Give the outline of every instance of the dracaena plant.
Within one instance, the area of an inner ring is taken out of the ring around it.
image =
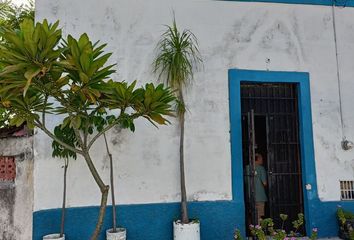
[[[136,87],[136,82],[130,83],[114,81],[109,77],[115,72],[114,65],[105,65],[112,54],[104,52],[105,44],[92,43],[85,33],[77,40],[70,35],[63,41],[62,32],[58,27],[59,23],[50,24],[45,20],[41,23],[34,24],[32,20],[25,20],[20,25],[20,31],[6,30],[1,33],[1,37],[5,40],[0,46],[0,64],[4,66],[0,74],[0,103],[14,116],[10,123],[14,125],[20,125],[26,121],[29,128],[39,128],[54,141],[53,148],[56,153],[60,155],[75,157],[79,155],[84,159],[101,193],[101,200],[97,224],[90,238],[95,240],[99,235],[104,218],[109,187],[101,178],[91,157],[90,151],[95,142],[105,133],[115,126],[120,126],[135,131],[134,120],[143,117],[155,125],[169,123],[165,116],[173,116],[173,111],[171,105],[175,98],[170,89],[160,85],[147,84],[143,87]],[[58,115],[62,120],[54,130],[49,128],[46,123],[47,115]],[[64,137],[62,132],[67,133]]]
[[[172,26],[166,26],[166,29],[156,47],[157,53],[155,60],[153,62],[153,71],[158,74],[159,78],[165,81],[167,85],[173,89],[177,99],[176,110],[178,117],[180,129],[179,158],[180,156],[180,176],[181,198],[181,221],[185,224],[189,223],[189,220],[187,204],[187,194],[185,176],[184,141],[185,129],[185,120],[186,106],[183,92],[190,87],[190,84],[194,78],[194,72],[202,63],[202,59],[199,50],[197,38],[190,30],[186,30],[180,31],[174,18]]]

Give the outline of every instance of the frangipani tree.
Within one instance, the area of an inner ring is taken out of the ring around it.
[[[1,37],[6,41],[0,45],[0,65],[5,66],[0,73],[0,103],[14,116],[11,120],[11,125],[20,125],[25,122],[31,128],[39,128],[54,141],[55,151],[69,151],[70,156],[80,155],[85,161],[101,193],[101,203],[96,227],[90,239],[97,239],[104,219],[109,187],[102,179],[96,168],[90,152],[96,140],[116,125],[135,131],[134,120],[143,117],[155,125],[168,123],[166,116],[174,115],[171,104],[175,99],[169,88],[159,85],[147,84],[143,87],[137,88],[135,83],[117,82],[110,79],[110,75],[115,72],[112,65],[105,66],[112,53],[104,53],[105,44],[92,43],[85,33],[78,40],[69,35],[66,40],[62,40],[62,31],[58,28],[59,22],[50,25],[45,19],[42,23],[35,24],[30,20],[26,20],[21,23],[19,31],[6,30],[1,33]],[[47,115],[60,115],[62,120],[58,126],[53,130],[47,127],[46,120]],[[66,133],[66,137],[60,137],[61,129]],[[70,142],[65,138],[69,136]]]
[[[31,0],[28,1],[26,5],[16,6],[12,1],[8,0],[0,0],[0,32],[7,28],[8,29],[14,29],[19,30],[19,25],[25,18],[34,19],[34,2]],[[0,129],[9,127],[9,119],[12,117],[6,109],[0,107]],[[0,35],[0,45],[3,40]],[[0,63],[0,72],[2,67]]]
[[[154,72],[159,74],[159,78],[162,78],[171,89],[173,89],[177,99],[177,113],[180,125],[180,142],[179,146],[180,160],[180,175],[181,197],[181,221],[185,224],[189,223],[187,204],[187,196],[185,176],[184,145],[185,120],[186,106],[183,91],[190,87],[190,84],[193,79],[195,69],[201,65],[202,59],[199,51],[197,38],[195,36],[191,31],[187,30],[180,31],[177,27],[176,22],[174,18],[172,26],[167,26],[166,30],[162,35],[160,40],[157,45],[157,52],[158,52],[153,64]]]

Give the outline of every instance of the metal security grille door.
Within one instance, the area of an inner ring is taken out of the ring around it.
[[[255,152],[256,148],[255,137],[254,111],[252,109],[251,111],[247,113],[248,137],[248,163],[249,161],[248,167],[244,173],[245,178],[247,178],[246,184],[249,184],[248,192],[247,199],[249,208],[249,212],[248,213],[250,217],[251,223],[256,224],[258,220],[257,217],[256,201],[255,190],[255,176],[256,172],[255,165]]]
[[[267,185],[266,189],[268,200],[265,209],[265,217],[269,217],[273,218],[278,227],[280,223],[279,214],[283,213],[289,215],[288,228],[290,227],[292,221],[296,219],[298,213],[303,213],[303,205],[302,186],[298,118],[297,93],[297,88],[296,84],[257,84],[241,83],[241,100],[243,139],[243,158],[245,168],[248,165],[252,166],[253,157],[250,148],[254,147],[254,151],[262,155],[264,160],[263,165],[267,172]],[[253,190],[246,190],[250,186],[245,186],[246,191],[245,196],[246,205],[248,212],[246,217],[248,224],[255,223],[254,216],[256,210],[252,201]],[[254,142],[250,138],[254,135]]]

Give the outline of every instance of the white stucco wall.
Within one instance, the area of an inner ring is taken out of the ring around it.
[[[163,24],[171,23],[174,10],[179,25],[192,30],[198,38],[205,68],[195,75],[195,82],[186,99],[190,110],[186,122],[186,166],[189,198],[196,200],[231,200],[231,161],[229,128],[228,69],[235,68],[261,70],[303,71],[310,72],[314,137],[318,185],[320,198],[325,201],[339,200],[339,179],[354,179],[354,151],[343,152],[340,143],[342,139],[334,39],[331,7],[321,6],[231,2],[204,0],[194,1],[178,0],[84,0],[80,1],[64,0],[36,0],[37,19],[60,20],[65,34],[70,33],[76,36],[86,31],[93,39],[108,43],[108,50],[114,52],[112,60],[118,63],[115,79],[131,81],[138,78],[140,84],[157,79],[151,73],[151,64],[154,54],[154,48],[164,28]],[[158,130],[144,121],[138,121],[135,134],[125,131],[112,131],[110,135],[111,147],[116,163],[116,190],[119,203],[146,203],[179,201],[178,152],[178,134],[177,125],[162,127]],[[352,108],[352,98],[354,90],[354,8],[335,9],[337,23],[344,131],[348,140],[354,140],[354,112]],[[35,210],[60,207],[61,160],[51,158],[50,140],[39,132],[35,139]],[[99,205],[99,191],[92,179],[84,162],[80,159],[70,163],[69,173],[68,206]],[[108,183],[108,160],[101,140],[92,152],[100,172]]]

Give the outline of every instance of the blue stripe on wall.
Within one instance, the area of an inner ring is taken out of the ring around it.
[[[118,207],[118,223],[128,229],[128,240],[172,240],[172,220],[177,218],[179,214],[179,203],[166,203],[164,204],[128,205]],[[220,201],[215,202],[199,202],[190,204],[191,216],[201,220],[201,240],[231,240],[233,232],[237,227],[243,232],[245,231],[244,220],[244,209],[240,208],[241,204],[234,201]],[[68,240],[87,240],[93,231],[97,217],[99,208],[97,207],[83,207],[79,208],[71,208],[67,209],[65,232]],[[354,202],[322,202],[316,199],[311,207],[311,211],[313,221],[311,225],[319,228],[319,237],[332,237],[337,235],[338,229],[336,217],[336,210],[339,205],[348,210],[354,212]],[[42,236],[51,233],[58,232],[60,227],[60,217],[61,209],[52,209],[35,212],[33,216],[33,240],[42,240]],[[103,228],[104,230],[110,228],[111,216],[111,207],[108,207]],[[99,239],[104,240],[106,235],[103,230]]]
[[[294,4],[316,5],[333,6],[333,5],[343,7],[354,7],[354,0],[220,0],[222,1],[226,1],[245,2],[255,2],[274,3]]]
[[[179,214],[179,203],[162,203],[160,204],[148,204],[126,205],[118,206],[118,224],[128,229],[128,240],[173,240],[172,225],[172,221],[178,218]],[[201,223],[201,238],[204,240],[231,240],[236,227],[244,231],[244,225],[240,225],[244,220],[244,216],[241,204],[234,201],[216,201],[214,202],[193,202],[189,204],[190,210],[190,217],[200,219]],[[81,208],[71,208],[67,209],[65,232],[68,240],[87,240],[94,229],[99,209],[98,207],[83,207]],[[60,228],[60,209],[53,209],[35,212],[33,216],[33,223],[34,227],[33,236],[33,240],[41,240],[44,235],[51,233],[58,232]],[[111,207],[108,206],[103,229],[111,228]],[[105,239],[105,234],[103,230],[99,239],[101,240]]]
[[[354,201],[340,201],[324,202],[317,199],[313,201],[310,207],[310,212],[313,220],[312,225],[319,228],[320,237],[330,237],[337,236],[338,230],[338,224],[337,219],[336,212],[339,206],[346,210],[350,211],[354,213]]]

